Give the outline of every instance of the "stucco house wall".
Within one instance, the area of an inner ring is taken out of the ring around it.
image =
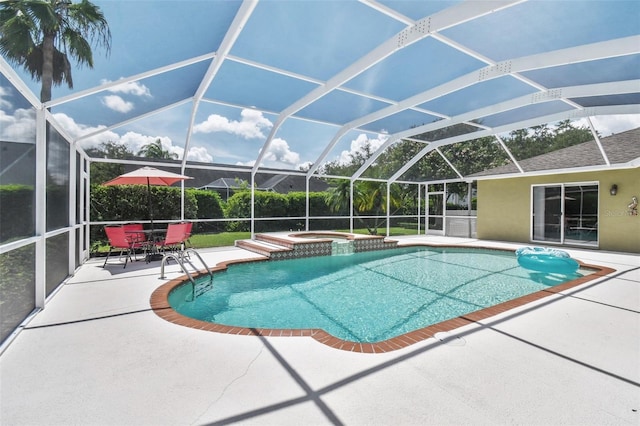
[[[607,171],[546,175],[517,178],[478,180],[477,237],[483,239],[530,243],[531,211],[531,186],[535,184],[552,184],[582,182],[597,182],[599,186],[599,210],[598,214],[599,232],[599,249],[606,250],[640,253],[640,215],[633,216],[628,214],[627,206],[631,203],[632,196],[640,197],[640,168]],[[609,195],[609,188],[616,183],[619,191],[615,196]]]

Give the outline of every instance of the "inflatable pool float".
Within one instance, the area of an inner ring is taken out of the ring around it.
[[[560,250],[547,248],[531,247],[524,247],[516,250],[517,261],[523,268],[540,272],[564,274],[567,275],[575,273],[579,266],[578,262],[570,257],[568,253]]]

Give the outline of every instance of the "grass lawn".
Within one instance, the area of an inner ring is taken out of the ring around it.
[[[195,234],[191,236],[190,241],[193,248],[197,249],[213,247],[217,247],[234,246],[236,240],[251,239],[251,232],[223,232],[212,234]],[[416,230],[399,227],[394,227],[390,229],[390,236],[403,235],[416,235]],[[103,255],[109,251],[109,245],[100,245],[93,254]],[[363,234],[368,234],[367,229],[354,229],[354,233]],[[379,235],[384,235],[386,228],[378,229]],[[335,230],[338,232],[349,232],[349,230]]]
[[[402,227],[390,227],[390,237],[404,235],[417,235],[417,229],[410,229]],[[369,233],[365,227],[361,229],[354,229],[353,232],[355,234],[359,234],[368,235]],[[386,236],[386,228],[385,227],[381,228],[378,228],[378,235],[382,236]],[[351,232],[347,229],[343,230],[336,230],[336,232],[343,232],[347,233]]]
[[[236,240],[250,239],[251,235],[250,232],[221,232],[223,233],[209,234],[195,234],[190,237],[190,241],[193,248],[223,247],[224,246],[234,246]]]

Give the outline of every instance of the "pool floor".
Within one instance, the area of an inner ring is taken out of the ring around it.
[[[543,298],[557,293],[599,277],[613,271],[609,269],[591,265],[580,265],[585,269],[589,269],[591,273],[570,281],[550,287],[544,286],[544,289],[484,308],[479,304],[475,304],[471,312],[437,322],[433,324],[408,331],[388,338],[374,330],[374,334],[365,338],[348,334],[340,336],[340,332],[331,334],[324,330],[317,328],[307,328],[247,327],[226,325],[215,322],[215,317],[206,321],[190,318],[175,311],[169,303],[169,294],[184,283],[186,276],[171,281],[158,288],[151,297],[151,304],[154,312],[161,317],[171,322],[185,326],[204,330],[231,334],[273,336],[309,336],[324,344],[337,349],[359,352],[372,353],[387,352],[403,348],[426,339],[433,337],[436,333],[450,331],[459,327],[477,322],[514,308]],[[227,265],[219,265],[216,269],[221,270],[225,269]],[[380,341],[366,341],[366,338]]]

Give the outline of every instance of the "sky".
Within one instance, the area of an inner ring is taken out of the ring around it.
[[[95,1],[108,21],[112,35],[111,54],[94,49],[94,68],[73,69],[74,92],[64,87],[53,88],[54,100],[76,92],[110,84],[108,89],[51,108],[54,117],[85,149],[107,141],[124,143],[134,152],[159,138],[166,149],[183,157],[186,138],[190,138],[187,160],[252,166],[270,136],[271,140],[261,165],[295,170],[317,161],[343,125],[486,66],[485,58],[498,60],[543,52],[551,46],[566,47],[585,42],[594,42],[640,34],[637,17],[640,7],[636,2],[616,1],[616,8],[605,2],[529,2],[441,31],[446,38],[474,49],[475,55],[468,55],[431,36],[397,51],[345,82],[345,90],[328,93],[313,104],[300,106],[283,124],[278,119],[281,112],[404,29],[405,24],[357,1],[261,1],[256,7],[204,95],[194,115],[190,98],[197,90],[239,7],[239,1],[185,1],[178,3],[166,1]],[[528,94],[535,90],[521,80],[503,76],[489,84],[466,87],[416,109],[368,123],[360,130],[351,130],[336,141],[325,161],[345,161],[368,141],[374,148],[381,145],[391,133],[435,121],[438,117],[428,112],[427,107],[440,108],[439,113],[460,113],[497,102],[509,94]],[[12,139],[29,116],[19,95],[3,84],[0,88],[0,137]],[[414,20],[459,3],[455,1],[429,2],[381,1],[380,5],[391,7]],[[603,137],[640,126],[640,111],[636,114],[593,117],[593,123]],[[640,78],[640,71],[621,66],[586,72],[583,84],[599,83],[611,78]],[[116,86],[113,82],[183,61],[191,63]],[[36,95],[40,86],[20,70],[16,70]],[[577,74],[575,68],[559,69],[568,79]],[[602,19],[616,23],[591,31]],[[192,134],[187,131],[193,113]],[[586,120],[579,119],[577,125],[586,125]],[[550,24],[562,23],[556,30]],[[145,118],[129,121],[142,114]],[[540,72],[539,79],[549,78]]]

